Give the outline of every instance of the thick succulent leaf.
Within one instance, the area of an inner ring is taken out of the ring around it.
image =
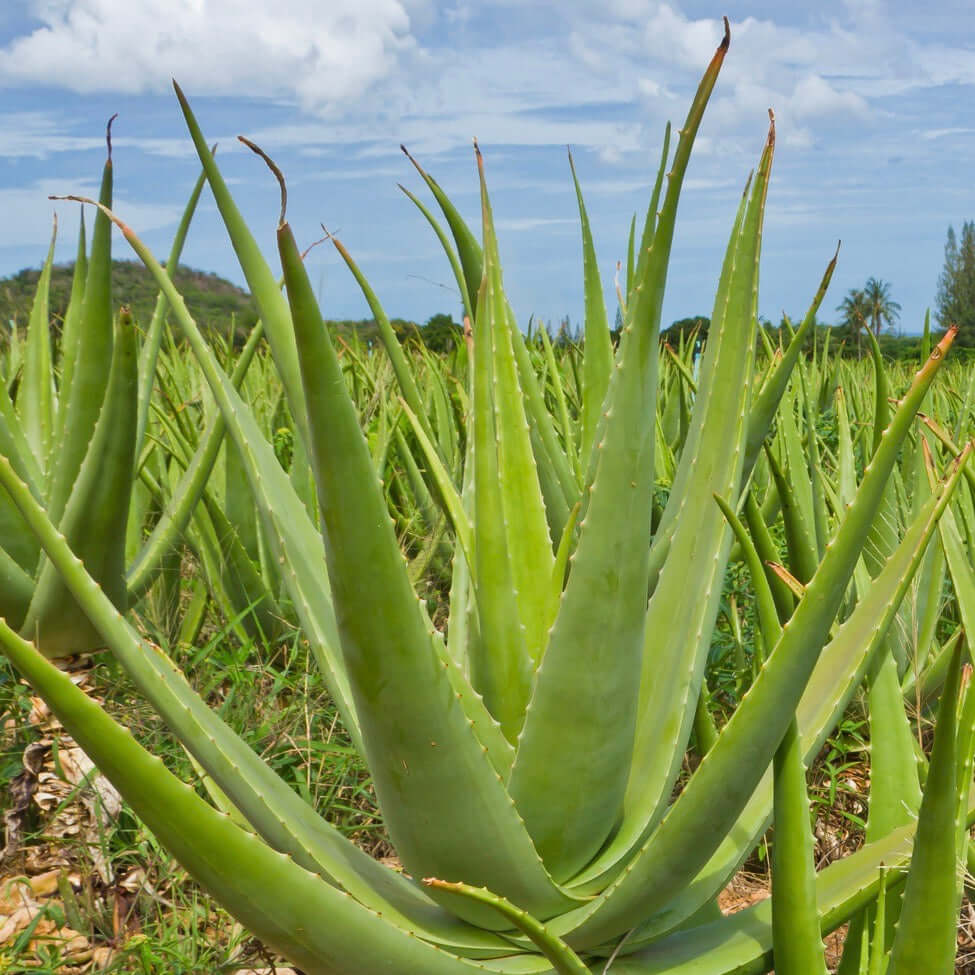
[[[554,559],[513,347],[524,342],[505,298],[497,239],[483,171],[483,157],[476,153],[481,186],[484,242],[484,274],[474,326],[475,369],[481,361],[480,342],[490,331],[491,372],[490,402],[493,407],[497,457],[497,474],[511,579],[517,611],[511,623],[521,628],[524,648],[534,667],[541,658],[557,606],[551,598],[550,585]],[[498,523],[475,518],[477,537],[475,557],[478,566],[485,562],[477,552],[485,541],[485,531],[498,533]],[[528,683],[511,689],[514,708],[521,704],[522,713],[513,716],[510,726],[516,732],[520,729]],[[475,452],[475,506],[482,486],[477,467],[485,458],[482,451]],[[476,403],[474,418],[476,444],[482,441],[476,428],[485,414]],[[501,636],[518,643],[517,633]],[[497,653],[498,646],[488,646],[488,653]],[[492,637],[485,631],[484,637],[490,645]]]
[[[429,939],[465,952],[495,954],[506,946],[484,932],[471,928],[437,908],[409,881],[370,858],[325,821],[274,774],[236,733],[232,732],[188,685],[184,677],[158,648],[136,636],[87,573],[4,460],[0,458],[0,480],[22,508],[32,528],[42,540],[51,561],[108,646],[168,726],[261,836],[275,848],[353,895],[364,904]]]
[[[159,350],[161,346],[168,307],[168,301],[163,293],[159,293],[140,353],[139,364],[139,386],[136,451],[141,452],[145,435]],[[165,266],[171,276],[178,265],[187,234],[206,180],[205,170],[199,176],[193,188],[177,228]]]
[[[959,793],[967,796],[969,782],[958,782],[959,766],[970,760],[970,755],[963,760],[959,753],[959,733],[957,709],[964,647],[960,642],[953,655],[941,700],[935,732],[935,738],[918,819],[914,847],[899,919],[885,975],[949,975],[953,972],[957,943],[957,924],[961,895],[957,874],[961,867],[958,856],[958,835]]]
[[[771,902],[766,900],[707,925],[683,930],[631,954],[615,958],[610,972],[628,975],[757,975],[770,970],[773,964],[772,945]],[[910,861],[914,829],[912,825],[901,828],[882,840],[865,846],[855,853],[836,861],[817,875],[816,894],[823,934],[832,931],[858,910],[875,899],[882,881],[890,884]],[[593,964],[591,971],[600,972],[600,968]]]
[[[242,456],[267,537],[274,549],[273,556],[284,569],[282,573],[300,619],[303,631],[349,734],[359,743],[360,733],[338,640],[335,618],[329,591],[326,561],[321,539],[306,510],[260,429],[251,411],[221,369],[169,277],[150,251],[127,225],[106,208],[100,208],[118,227],[168,298],[173,315],[195,354],[233,440]]]
[[[509,788],[547,865],[560,880],[571,876],[595,855],[617,821],[629,771],[642,664],[656,431],[646,420],[656,412],[658,318],[636,315],[624,325],[617,368],[613,371],[598,441],[593,447],[578,545],[570,560],[569,578],[545,655],[537,672]],[[637,291],[653,284],[654,265],[645,261]],[[576,716],[569,725],[563,720],[567,711]],[[561,802],[552,804],[551,795],[558,794]]]
[[[426,219],[436,234],[447,257],[454,275],[464,310],[465,317],[472,322],[474,317],[474,306],[472,297],[467,288],[463,270],[455,248],[451,243],[445,232],[429,209],[411,192],[401,184],[397,184],[401,190],[414,204]]]
[[[796,709],[822,649],[867,536],[872,517],[911,421],[955,336],[950,330],[916,378],[900,405],[848,511],[804,597],[745,698],[666,816],[618,880],[604,891],[590,907],[574,913],[579,927],[568,940],[575,946],[607,939],[632,927],[687,889],[688,884],[727,838],[752,797]],[[950,485],[954,484],[961,465],[957,463]]]
[[[795,712],[802,740],[805,761],[813,762],[830,732],[844,712],[865,675],[868,665],[881,646],[931,537],[959,478],[959,464],[939,493],[929,500],[908,528],[903,539],[882,572],[867,588],[854,610],[823,651]],[[770,824],[772,798],[771,772],[767,772],[735,825],[697,877],[630,940],[650,939],[675,927],[721,890]]]
[[[279,227],[278,240],[294,322],[313,435],[313,459],[342,649],[359,712],[364,744],[386,825],[407,870],[415,876],[434,876],[488,887],[539,917],[549,917],[573,903],[549,878],[484,746],[473,733],[460,694],[451,686],[446,655],[434,646],[443,640],[433,629],[411,587],[379,482],[311,287],[287,223]],[[498,925],[494,912],[474,909],[475,919]],[[473,909],[455,898],[450,903],[462,917]]]
[[[88,269],[88,263],[84,209],[82,205],[79,217],[79,234],[69,300],[62,325],[60,359],[60,371],[59,384],[60,402],[55,421],[55,443],[61,444],[63,436],[63,429],[67,414],[66,405],[67,398],[66,391],[70,389],[81,338],[81,315]]]
[[[579,445],[576,441],[576,426],[570,418],[569,400],[567,394],[568,382],[563,379],[564,374],[557,364],[552,342],[547,329],[543,327],[538,330],[544,352],[549,386],[555,399],[558,418],[568,459],[580,482],[581,478]]]
[[[772,854],[772,887],[771,902],[774,961],[776,975],[827,975],[816,900],[816,878],[814,842],[810,820],[805,768],[796,721],[792,720],[775,754],[774,761],[773,811],[775,830]]]
[[[816,294],[803,321],[756,396],[750,412],[743,470],[743,478],[747,479],[759,455],[763,443],[769,431],[795,365],[798,361],[805,341],[816,322],[816,315],[827,290],[837,262],[839,246],[837,252],[828,264]]]
[[[124,577],[125,533],[134,470],[137,382],[137,340],[135,326],[127,309],[121,309],[116,326],[111,371],[97,423],[59,526],[63,535],[114,604],[124,611],[127,595]],[[43,560],[36,588],[22,630],[46,655],[54,657],[90,650],[102,645],[100,637],[69,593],[53,564]]]
[[[309,973],[320,975],[371,975],[418,971],[437,975],[461,975],[483,969],[480,963],[463,959],[427,942],[368,908],[266,844],[254,834],[237,826],[228,816],[213,809],[188,786],[174,776],[68,679],[0,621],[0,637],[7,655],[51,706],[53,712],[168,850],[185,866],[193,878],[266,944]],[[549,964],[505,968],[503,961],[496,971],[545,971]]]
[[[510,742],[514,743],[523,725],[534,662],[528,653],[515,588],[509,535],[505,526],[506,514],[499,470],[498,443],[500,439],[494,405],[495,376],[493,346],[498,337],[495,328],[498,317],[507,318],[498,270],[492,271],[490,256],[478,298],[476,321],[482,324],[475,335],[473,345],[474,392],[471,435],[474,443],[474,492],[473,496],[474,556],[472,574],[477,583],[474,592],[478,616],[477,642],[469,646],[470,680]]]
[[[39,467],[46,471],[52,442],[56,402],[49,321],[49,289],[57,226],[56,218],[46,259],[38,279],[29,319],[22,380],[18,393],[17,405],[23,425],[25,436]]]
[[[356,280],[369,306],[378,327],[380,338],[392,365],[402,397],[424,427],[429,435],[432,431],[413,372],[401,345],[377,296],[349,252],[337,238],[331,237],[332,242]]]
[[[240,213],[185,96],[174,80],[174,86],[187,126],[250,291],[258,305],[272,352],[299,435],[307,442],[307,415],[298,367],[297,355],[286,302],[282,296],[279,284]]]
[[[61,520],[96,426],[107,386],[113,358],[113,316],[111,292],[111,221],[100,211],[96,216],[78,329],[77,345],[69,385],[62,379],[59,414],[63,414],[60,439],[51,458],[46,504],[49,514],[56,525]],[[112,161],[109,156],[104,168],[99,200],[106,208],[111,206],[113,178]]]
[[[733,497],[739,483],[750,386],[740,378],[751,373],[761,227],[772,156],[772,128],[750,199],[746,194],[736,219],[717,295],[692,424],[668,503],[677,525],[666,544],[668,553],[643,623],[636,740],[620,830],[580,880],[588,886],[616,871],[659,819],[679,770],[691,729],[730,546],[730,534],[713,496]],[[687,570],[692,565],[699,568],[693,587],[687,585]]]
[[[200,439],[191,461],[149,535],[127,570],[126,577],[130,603],[140,597],[154,581],[158,567],[164,557],[176,544],[189,523],[214,467],[226,430],[223,415],[218,411],[209,421]],[[252,330],[234,365],[230,381],[238,389],[263,337],[263,327],[260,320]],[[245,477],[247,467],[244,463]]]
[[[44,478],[28,444],[22,426],[4,386],[0,383],[0,453],[9,460],[19,476],[29,485],[33,494],[40,499],[44,486]],[[0,492],[0,549],[22,573],[33,579],[38,564],[39,548],[37,541],[24,522],[22,517],[10,498]],[[23,621],[23,611],[19,616],[13,611],[14,602],[10,604],[11,614],[3,613],[11,623]]]
[[[548,930],[543,923],[501,897],[483,888],[478,888],[462,883],[452,883],[440,881],[434,878],[426,878],[423,883],[429,887],[454,892],[473,901],[490,906],[513,925],[525,934],[551,963],[557,975],[588,975],[589,970],[575,952]]]
[[[402,144],[400,148],[414,166],[433,194],[442,211],[454,238],[466,288],[465,308],[469,311],[476,308],[479,290],[483,275],[483,257],[480,245],[456,208],[434,179],[424,170]]]
[[[585,336],[583,370],[583,402],[581,443],[584,456],[588,456],[594,447],[596,430],[609,384],[613,358],[613,353],[603,293],[589,221],[570,151],[569,162],[578,203],[582,233],[585,307]]]

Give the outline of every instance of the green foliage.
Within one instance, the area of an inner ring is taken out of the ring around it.
[[[258,604],[268,623],[294,618],[353,746],[366,764],[405,875],[390,871],[348,842],[334,814],[317,808],[329,783],[298,785],[288,756],[262,760],[255,742],[276,733],[266,709],[255,709],[256,729],[239,731],[231,692],[242,660],[226,660],[216,683],[200,687],[124,618],[73,552],[91,543],[77,503],[32,490],[20,465],[0,456],[2,494],[45,554],[44,588],[85,618],[202,774],[202,788],[187,788],[184,764],[160,761],[19,634],[0,621],[3,650],[191,876],[266,943],[306,971],[334,975],[597,972],[612,966],[623,975],[822,970],[821,934],[871,905],[892,877],[910,871],[904,911],[910,933],[938,930],[937,975],[947,973],[975,735],[975,695],[955,714],[961,650],[931,623],[949,569],[969,631],[975,583],[961,537],[975,522],[969,494],[956,492],[969,458],[936,423],[919,435],[916,418],[924,400],[956,430],[967,429],[970,407],[932,386],[955,334],[950,330],[915,375],[885,365],[871,330],[873,382],[817,345],[803,356],[836,261],[832,260],[798,330],[785,323],[777,338],[757,329],[758,271],[775,124],[735,217],[700,358],[684,333],[662,346],[660,320],[681,186],[700,121],[730,42],[726,32],[671,149],[669,127],[639,243],[634,222],[618,349],[611,348],[580,184],[588,342],[525,340],[505,294],[497,235],[480,150],[481,244],[419,164],[454,239],[423,206],[469,301],[473,333],[448,356],[430,355],[420,330],[396,328],[345,247],[332,239],[369,303],[376,331],[327,329],[285,213],[277,229],[284,293],[241,216],[183,94],[176,89],[207,178],[258,306],[273,359],[256,355],[257,327],[235,362],[231,343],[207,342],[166,270],[102,199],[84,310],[108,305],[108,221],[114,221],[152,275],[197,366],[168,353],[159,362],[158,409],[139,475],[162,510],[156,527],[180,523],[217,601],[240,612],[225,623],[249,653],[249,630],[236,624]],[[868,844],[832,868],[815,871],[805,772],[865,681],[876,755]],[[774,820],[781,830],[773,849],[773,902],[721,918],[716,897]],[[928,689],[934,662],[944,662],[941,720],[923,803],[905,699],[910,677]],[[728,713],[720,728],[711,721],[708,660],[721,657],[721,609],[729,622],[733,678],[714,682]],[[870,280],[862,321],[880,322],[897,311],[885,284]],[[23,439],[45,443],[45,406],[25,416]],[[31,331],[31,361],[46,363],[46,330]],[[687,773],[686,757],[695,725],[703,761]],[[910,784],[910,814],[885,815]],[[456,335],[456,324],[435,315],[432,334]],[[940,524],[946,563],[927,553]],[[35,389],[50,371],[30,367],[23,380]],[[431,619],[432,586],[450,594]],[[91,443],[105,441],[104,413]],[[878,924],[875,960],[887,944]],[[899,909],[884,893],[884,918]]]
[[[257,320],[256,304],[247,292],[215,274],[178,266],[175,271],[175,281],[195,317],[215,331],[227,336],[233,328],[236,335],[245,337]],[[128,304],[137,325],[146,329],[152,317],[159,290],[142,264],[134,261],[115,260],[112,264],[111,287],[116,300]],[[40,272],[33,269],[24,269],[9,277],[0,280],[0,321],[14,323],[20,328],[25,327],[33,297],[37,289]],[[73,262],[52,267],[50,286],[50,314],[55,327],[54,334],[58,336],[69,302],[74,266]]]
[[[463,329],[461,325],[454,321],[450,314],[438,313],[429,318],[420,331],[420,336],[424,344],[430,351],[442,354],[448,353],[456,349],[463,339]]]
[[[960,242],[956,237],[953,227],[949,225],[945,247],[945,257],[943,269],[939,277],[936,301],[936,319],[943,329],[953,324],[959,327],[959,343],[966,347],[975,347],[975,222],[967,221],[962,224]]]

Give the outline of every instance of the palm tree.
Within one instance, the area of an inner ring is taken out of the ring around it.
[[[861,332],[866,326],[869,311],[865,291],[860,289],[851,289],[837,308],[842,314],[841,324],[849,330],[850,334],[856,336],[858,356],[861,352]]]
[[[890,328],[899,317],[901,306],[890,297],[890,283],[871,277],[866,283],[863,293],[866,310],[871,329],[876,337],[880,335],[881,327],[885,324]]]

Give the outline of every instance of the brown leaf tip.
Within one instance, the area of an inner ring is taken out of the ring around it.
[[[721,42],[718,49],[726,52],[730,45],[730,26],[728,16],[723,16],[724,34]]]
[[[112,157],[112,132],[111,132],[113,123],[118,116],[118,113],[114,113],[109,119],[106,126],[106,138],[108,162],[111,163]]]
[[[287,197],[287,191],[285,179],[281,170],[266,152],[249,139],[242,135],[238,135],[238,140],[256,154],[262,158],[279,183],[281,196],[281,207],[279,221],[279,227],[283,227],[286,223]]]

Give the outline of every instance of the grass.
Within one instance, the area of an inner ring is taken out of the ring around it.
[[[44,897],[24,894],[37,910],[32,921],[0,946],[0,970],[8,974],[94,972],[148,974],[272,970],[274,960],[241,926],[203,894],[124,805],[116,817],[65,833],[63,816],[84,817],[83,799],[92,791],[65,785],[68,795],[44,811],[32,800],[17,853],[0,864],[0,894],[17,892],[15,877],[42,877],[56,871],[60,883]],[[354,841],[378,858],[391,854],[365,766],[352,746],[298,639],[276,648],[240,643],[224,628],[208,624],[197,647],[177,647],[171,652],[198,691],[284,779]],[[181,746],[175,741],[111,657],[101,654],[81,671],[86,689],[172,770],[205,794],[203,783]],[[0,814],[11,811],[11,785],[23,771],[23,755],[29,744],[49,740],[44,766],[57,774],[57,753],[71,742],[58,728],[41,723],[30,689],[16,678],[7,662],[0,662]],[[96,846],[111,872],[105,878],[93,865],[91,846]],[[71,951],[65,943],[66,930],[80,935]],[[4,913],[0,899],[0,929]]]

